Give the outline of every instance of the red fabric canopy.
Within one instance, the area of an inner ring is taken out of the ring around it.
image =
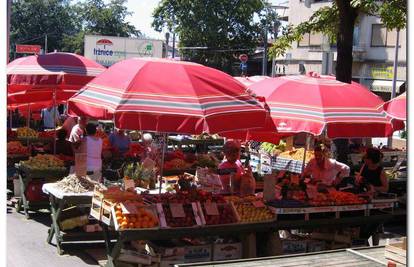
[[[88,84],[77,94],[68,101],[69,110],[72,114],[81,115],[102,119],[114,119],[116,127],[126,129],[135,129],[160,132],[198,134],[205,133],[217,133],[225,131],[263,127],[266,112],[256,99],[246,92],[246,88],[232,77],[218,70],[194,63],[150,58],[134,58],[118,62]]]
[[[7,65],[7,79],[8,103],[24,103],[51,100],[54,89],[56,91],[58,100],[66,100],[92,79],[106,69],[99,64],[82,56],[69,53],[56,52],[43,55],[35,55],[16,59]]]
[[[252,85],[249,89],[259,96],[264,97],[271,110],[271,115],[279,133],[293,133],[306,132],[316,135],[321,135],[325,128],[329,138],[371,137],[382,137],[389,136],[396,130],[402,129],[405,125],[400,121],[393,121],[385,112],[382,107],[384,103],[381,99],[366,88],[357,83],[348,84],[337,81],[331,76],[320,76],[311,73],[307,75],[283,76],[283,77],[267,79]]]
[[[406,93],[404,93],[399,96],[389,101],[384,104],[384,108],[388,114],[390,116],[396,119],[406,121],[406,110],[407,106],[406,97]]]

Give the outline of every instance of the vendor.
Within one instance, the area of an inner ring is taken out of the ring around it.
[[[124,130],[115,128],[115,130],[114,132],[110,134],[109,139],[111,146],[119,151],[120,155],[122,155],[126,153],[129,149],[131,142],[131,140],[129,136],[125,134]]]
[[[244,174],[244,169],[240,160],[239,161],[240,155],[240,145],[234,141],[227,141],[223,147],[223,152],[225,156],[224,161],[220,164],[218,168],[222,185],[224,192],[229,192],[236,193],[240,192],[240,186],[241,178]],[[231,179],[232,175],[233,177],[232,182]]]
[[[359,174],[356,178],[357,184],[361,185],[365,185],[369,187],[370,192],[387,192],[389,187],[387,178],[386,177],[382,166],[379,165],[383,156],[379,149],[375,148],[368,148],[363,158],[364,163]]]
[[[307,177],[311,176],[312,181],[319,182],[328,186],[335,185],[341,182],[342,178],[349,176],[350,170],[349,166],[333,159],[329,158],[329,149],[326,145],[322,144],[317,144],[314,149],[314,158],[311,159],[305,168],[303,176]]]

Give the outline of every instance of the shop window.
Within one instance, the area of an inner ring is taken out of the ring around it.
[[[298,47],[319,47],[322,45],[322,41],[323,37],[322,33],[311,33],[313,34],[305,33],[302,38],[298,43]]]

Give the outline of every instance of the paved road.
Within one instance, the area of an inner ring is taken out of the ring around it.
[[[66,254],[59,256],[56,251],[56,247],[47,243],[46,241],[48,225],[51,223],[49,214],[34,215],[32,220],[26,220],[24,215],[16,213],[14,209],[8,209],[7,220],[7,267],[33,267],[42,266],[46,267],[50,266],[57,267],[81,267],[100,266],[85,253],[81,250],[68,250]]]

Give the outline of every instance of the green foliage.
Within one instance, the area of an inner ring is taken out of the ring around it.
[[[237,0],[212,0],[208,1],[202,0],[162,0],[154,11],[153,15],[154,19],[152,25],[156,31],[160,31],[164,29],[174,30],[178,35],[180,42],[180,47],[206,47],[209,49],[195,50],[181,50],[183,56],[187,59],[230,72],[232,64],[238,61],[237,54],[253,52],[263,38],[263,25],[270,25],[270,22],[275,20],[276,16],[274,11],[268,10],[265,12],[263,4],[260,0],[251,0],[247,1]],[[254,22],[253,19],[255,15],[259,16],[259,22]],[[271,26],[268,30],[272,30]]]
[[[331,42],[335,41],[337,35],[339,31],[339,21],[340,11],[337,6],[336,2],[348,1],[350,0],[335,0],[330,7],[323,7],[318,10],[310,17],[309,21],[303,22],[294,27],[293,25],[289,25],[281,37],[277,39],[270,50],[270,55],[274,57],[283,56],[290,47],[292,43],[301,39],[304,34],[309,33],[321,32],[328,36]],[[351,7],[357,10],[359,14],[375,15],[380,17],[385,26],[389,29],[402,29],[406,27],[407,4],[406,0],[388,0],[383,2],[374,0],[351,0]]]
[[[86,0],[74,3],[70,0],[26,0],[24,1],[13,1],[12,7],[11,26],[11,43],[16,44],[23,43],[44,45],[44,35],[48,34],[48,51],[55,50],[79,53],[83,53],[84,39],[84,34],[96,34],[126,37],[133,36],[140,36],[141,32],[125,20],[132,14],[125,6],[126,0],[112,0],[107,4],[102,0]],[[11,49],[15,49],[12,44]]]
[[[42,0],[26,0],[24,1],[13,1],[12,5],[10,37],[11,43],[10,49],[14,50],[15,44],[36,44],[44,47],[45,40],[45,36],[47,33],[48,45],[48,51],[52,51],[55,49],[60,50],[64,44],[64,36],[76,34],[79,30],[79,25],[74,19],[73,12],[70,5],[70,1],[66,0],[50,0],[46,1]]]

